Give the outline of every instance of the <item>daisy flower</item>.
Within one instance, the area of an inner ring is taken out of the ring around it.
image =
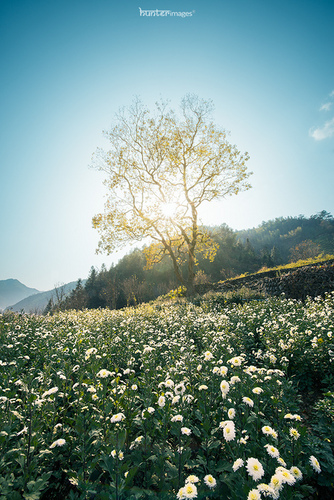
[[[255,406],[254,405],[254,403],[252,399],[248,397],[243,397],[242,400],[244,403],[251,407]]]
[[[300,436],[299,432],[294,428],[290,428],[290,431],[289,432],[291,437],[295,440],[297,440]]]
[[[183,496],[181,496],[178,498],[191,499],[196,498],[198,494],[196,485],[195,484],[188,482],[183,488]]]
[[[220,389],[222,393],[222,397],[225,398],[227,394],[228,393],[230,388],[229,383],[225,380],[223,380],[220,385]]]
[[[265,447],[269,455],[274,458],[278,458],[279,457],[279,453],[278,449],[271,445],[267,444],[266,443]]]
[[[107,377],[112,375],[112,374],[109,370],[103,369],[102,369],[95,375],[99,378],[107,378]]]
[[[199,478],[195,475],[190,475],[186,478],[185,483],[191,483],[193,484],[199,482]]]
[[[185,427],[181,427],[181,433],[188,436],[191,434],[191,430],[189,428]]]
[[[252,457],[247,460],[246,468],[248,472],[249,475],[256,481],[260,479],[264,474],[264,470],[262,464],[256,459]]]
[[[235,416],[235,410],[234,408],[230,408],[228,411],[228,416],[231,421]]]
[[[244,465],[244,463],[243,459],[239,458],[237,459],[236,459],[232,466],[232,468],[234,472],[236,471]]]
[[[226,376],[228,371],[228,368],[225,366],[221,366],[219,370],[221,376]]]
[[[278,476],[281,476],[283,483],[288,483],[286,484],[292,485],[296,482],[296,478],[290,473],[290,471],[285,468],[286,467],[278,467],[275,472]]]
[[[210,488],[214,488],[215,487],[217,483],[215,478],[210,474],[204,477],[204,481],[206,485]]]
[[[259,491],[256,489],[252,489],[249,493],[247,497],[247,500],[261,500],[261,496]]]
[[[311,465],[316,472],[320,473],[321,471],[320,465],[317,459],[312,454],[309,459]]]
[[[295,480],[301,480],[303,476],[302,473],[298,467],[294,466],[293,465],[290,469],[290,473],[297,479]]]
[[[272,487],[265,483],[262,483],[258,485],[257,488],[259,492],[264,494],[265,497],[270,496],[271,498],[275,498],[276,497],[274,489]]]
[[[183,422],[183,416],[178,414],[178,415],[173,416],[171,419],[172,422]]]
[[[119,422],[125,419],[125,415],[122,413],[118,413],[114,415],[110,418],[111,423]]]
[[[234,422],[230,420],[231,421],[227,421],[223,429],[223,434],[226,441],[230,441],[235,439],[235,427]]]
[[[66,444],[66,443],[65,439],[61,439],[63,438],[59,439],[55,441],[50,445],[50,449],[52,449],[56,447],[60,447]]]
[[[161,406],[161,408],[165,406],[165,398],[164,396],[160,396],[158,400],[158,404],[160,408]]]
[[[258,395],[263,392],[263,389],[259,387],[256,387],[252,389],[252,391],[253,393]]]

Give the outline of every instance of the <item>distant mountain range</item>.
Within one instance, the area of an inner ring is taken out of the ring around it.
[[[27,287],[19,281],[15,279],[8,279],[6,280],[0,280],[0,310],[5,308],[35,294],[39,294],[41,292],[36,289]]]
[[[0,310],[10,309],[17,312],[36,313],[42,313],[51,298],[55,304],[57,301],[57,294],[63,296],[69,294],[76,286],[77,282],[73,282],[59,286],[49,291],[41,292],[36,289],[27,287],[16,279],[10,279],[6,280],[0,280]]]

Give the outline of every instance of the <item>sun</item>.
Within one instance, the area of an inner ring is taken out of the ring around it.
[[[178,206],[177,203],[173,202],[164,202],[166,203],[161,203],[160,208],[160,210],[164,218],[171,219],[176,216]]]

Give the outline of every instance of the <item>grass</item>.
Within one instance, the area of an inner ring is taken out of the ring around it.
[[[334,259],[334,255],[329,255],[320,254],[319,256],[312,258],[305,259],[303,260],[301,259],[297,261],[282,265],[271,267],[272,268],[263,267],[258,271],[254,273],[245,273],[226,280],[221,281],[221,283],[232,281],[247,277],[259,275],[273,271],[278,271],[279,273],[302,267],[321,263],[325,263],[329,261]]]

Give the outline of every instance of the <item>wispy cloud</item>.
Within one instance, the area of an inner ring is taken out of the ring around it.
[[[310,136],[314,139],[318,141],[320,141],[328,138],[334,136],[334,118],[332,118],[332,119],[326,122],[323,126],[318,128],[314,128],[309,131]]]
[[[329,111],[332,106],[333,103],[332,102],[328,102],[324,104],[320,107],[320,111]]]
[[[319,141],[329,138],[334,136],[334,116],[333,118],[325,122],[322,126],[314,127],[309,130],[309,134],[314,140]],[[334,98],[334,90],[329,93],[327,98],[327,102],[326,102],[318,109],[321,111],[329,112],[333,106]]]

